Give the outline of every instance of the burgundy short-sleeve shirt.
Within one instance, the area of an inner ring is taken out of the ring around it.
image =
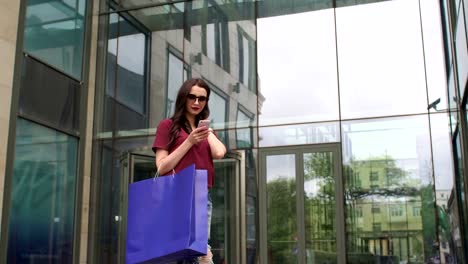
[[[203,169],[207,170],[208,178],[208,188],[212,187],[214,183],[214,169],[211,151],[209,144],[207,140],[203,140],[197,144],[193,145],[176,166],[174,169],[176,173],[182,170],[190,165],[195,164],[195,169]],[[171,149],[168,148],[168,144],[170,139],[170,130],[173,123],[171,119],[164,119],[159,124],[157,128],[156,134],[152,148],[155,153],[158,148],[166,150],[170,153],[179,147],[186,139],[189,135],[182,129],[181,129]],[[172,173],[172,171],[165,174],[168,175]]]

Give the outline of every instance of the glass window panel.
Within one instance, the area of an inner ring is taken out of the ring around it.
[[[397,0],[340,8],[336,9],[336,24],[337,30],[341,115],[343,119],[416,113],[427,113],[427,104],[426,89],[419,9],[419,0]]]
[[[298,243],[296,205],[296,186],[295,163],[295,159],[294,155],[272,155],[266,158],[267,201],[267,212],[268,224],[267,228],[268,258],[268,263],[298,263]]]
[[[106,94],[104,102],[104,130],[131,130],[143,128],[147,127],[147,121],[148,65],[147,57],[148,45],[148,35],[140,28],[130,21],[131,17],[126,18],[112,13],[109,20],[109,33],[107,59]]]
[[[468,11],[468,2],[465,0],[463,0],[464,9],[465,17],[465,28],[467,31],[467,36],[468,34],[468,28],[466,28],[468,25],[468,15],[467,17]]]
[[[109,46],[113,45],[117,45],[117,54],[112,54],[117,56],[117,100],[133,110],[142,114],[145,112],[146,86],[146,49],[147,44],[146,35],[128,21],[120,17],[119,22],[119,34],[118,38],[109,40]]]
[[[239,46],[239,78],[240,82],[246,86],[249,90],[256,91],[255,68],[256,68],[255,63],[256,58],[255,49],[255,43],[252,37],[250,37],[246,31],[241,28],[243,27],[238,26]]]
[[[185,3],[181,2],[177,3],[174,3],[173,7],[177,10],[177,11],[182,12],[184,11],[184,7]]]
[[[455,78],[454,69],[452,66],[448,76],[448,96],[449,100],[448,101],[450,114],[450,118],[451,132],[454,133],[456,126],[457,126],[459,117],[458,116],[458,89],[456,89],[455,84]]]
[[[125,159],[121,159],[118,155],[114,156],[111,147],[113,143],[110,140],[102,144],[98,153],[100,170],[99,171],[99,190],[97,193],[97,207],[100,208],[97,218],[97,223],[96,230],[99,230],[99,238],[97,243],[109,250],[97,250],[95,258],[97,263],[114,263],[118,262],[118,241],[122,234],[118,232],[122,222],[116,220],[116,216],[122,216],[125,214],[121,211],[120,200],[120,196],[122,187],[121,183],[124,176],[124,169],[123,162],[129,162]],[[105,147],[102,145],[109,145]]]
[[[334,1],[326,0],[320,0],[292,1],[286,0],[278,1],[262,1],[250,0],[246,0],[242,2],[256,2],[258,5],[258,17],[269,17],[305,12],[323,9],[332,8],[334,4]],[[356,4],[357,0],[352,0],[352,4]],[[338,6],[340,0],[337,0],[336,3]],[[371,0],[366,0],[367,3]],[[350,1],[346,0],[344,1]]]
[[[313,121],[338,120],[338,99],[334,17],[334,9],[330,9],[290,15],[257,19],[258,49],[258,73],[260,82],[259,92],[264,96],[264,102],[258,107],[262,114],[258,117],[260,125],[284,124]],[[321,25],[313,28],[309,25]],[[305,34],[296,34],[301,31]]]
[[[362,261],[373,263],[377,259],[396,262],[425,262],[438,255],[437,249],[433,247],[437,226],[434,218],[435,212],[434,206],[435,198],[432,174],[431,151],[427,115],[419,116],[344,122],[342,129],[342,139],[350,148],[343,148],[345,183],[345,192],[346,212],[352,212],[346,215],[347,251],[349,263],[358,263]],[[408,250],[399,247],[396,240],[404,241],[408,246]],[[420,207],[420,216],[412,216],[413,207]],[[379,176],[377,181],[370,181],[369,175],[376,172]],[[357,217],[354,212],[359,206],[363,212],[363,217]],[[393,210],[399,207],[404,208],[400,215]]]
[[[215,49],[216,44],[216,40],[215,35],[216,35],[215,28],[215,24],[208,24],[206,27],[206,37],[207,55],[212,61],[216,62],[216,47]]]
[[[437,110],[443,110],[447,109],[447,82],[445,74],[444,49],[443,44],[443,37],[441,21],[442,19],[440,15],[441,14],[439,2],[438,0],[427,0],[421,2],[421,15],[423,35],[424,45],[424,53],[426,72],[426,74],[429,104],[440,98],[440,103],[437,104]]]
[[[440,7],[443,9],[443,27],[445,28],[444,33],[444,44],[445,51],[446,63],[447,73],[449,70],[450,66],[452,63],[452,57],[451,36],[450,25],[449,6],[448,8],[449,1],[443,1],[443,2]]]
[[[115,97],[116,81],[116,73],[117,75],[116,69],[117,55],[116,57],[117,51],[117,37],[119,33],[119,28],[118,28],[120,16],[114,13],[109,15],[109,37],[107,49],[106,78],[106,94],[112,97]]]
[[[237,148],[243,148],[252,147],[252,128],[250,127],[251,123],[251,118],[241,110],[237,110],[237,114],[236,127],[237,125],[236,134]]]
[[[181,86],[184,81],[184,76],[185,74],[183,61],[169,51],[168,56],[168,86],[166,106],[167,107],[166,112],[166,117],[170,117],[173,115],[177,94]]]
[[[445,192],[452,190],[454,177],[453,172],[453,156],[450,145],[449,118],[446,113],[442,113],[438,114],[430,114],[432,139],[432,143],[434,167],[434,175],[436,191]]]
[[[454,225],[451,224],[450,217],[450,213],[454,211],[453,202],[455,191],[454,179],[453,154],[451,148],[449,117],[446,113],[440,113],[438,114],[431,114],[430,119],[431,123],[432,142],[434,169],[434,173],[436,197],[436,205],[438,218],[439,240],[439,246],[441,254],[441,263],[450,263],[451,259],[456,259],[456,249],[452,242],[453,234],[457,231]],[[414,206],[413,215],[416,217],[421,215],[420,208]]]
[[[28,56],[23,58],[23,71],[21,77],[21,82],[19,104],[19,114],[39,121],[54,127],[74,133],[78,133],[79,127],[79,117],[80,95],[81,92],[80,85],[77,81],[43,64]]]
[[[133,179],[130,181],[135,182],[145,180],[151,178],[153,178],[157,172],[157,170],[155,166],[154,158],[152,157],[146,156],[133,155]]]
[[[250,245],[255,242],[256,238],[256,198],[252,196],[247,196],[246,205],[246,238]]]
[[[458,71],[459,93],[460,95],[464,94],[465,88],[468,78],[468,51],[466,35],[466,30],[464,20],[463,11],[461,10],[461,14],[458,18],[457,24],[455,44]]]
[[[79,80],[81,79],[82,71],[83,47],[85,24],[85,18],[84,13],[86,0],[49,1],[27,0],[26,15],[24,38],[24,51],[62,71],[63,71]]]
[[[228,22],[228,18],[223,8],[220,7],[224,5],[224,3],[218,3],[212,0],[208,0],[203,3],[205,3],[204,8],[206,8],[207,16],[203,17],[206,19],[206,23],[203,27],[204,36],[203,37],[203,50],[205,55],[212,61],[228,72],[230,67],[229,54],[229,43]]]
[[[20,118],[17,122],[15,152],[12,180],[11,199],[9,218],[8,259],[7,263],[72,263],[73,252],[76,175],[77,165],[78,139]]]
[[[123,7],[127,8],[140,6],[148,3],[148,1],[146,0],[120,0],[118,1]],[[161,4],[173,2],[170,0],[151,0],[151,3],[157,4]]]
[[[337,234],[335,216],[336,218],[335,184],[334,157],[332,152],[318,152],[314,153],[307,153],[303,154],[304,170],[304,203],[305,207],[306,259],[306,263],[313,263],[318,260],[330,263],[336,263],[337,256],[336,241]]]
[[[460,135],[458,131],[453,137],[453,146],[455,158],[455,178],[456,184],[455,184],[457,196],[455,199],[456,200],[451,206],[451,217],[459,220],[459,222],[455,221],[453,222],[454,228],[453,237],[458,259],[462,260],[467,258],[466,254],[468,246],[466,243],[468,235],[468,230],[467,226],[468,220],[468,212],[467,208],[468,202],[467,197],[465,191],[466,189],[464,177],[464,173],[466,169],[464,166],[464,162],[462,154],[462,148],[460,140]],[[456,215],[458,209],[459,215]],[[460,261],[461,264],[463,261]]]
[[[279,146],[291,145],[312,144],[340,142],[338,122],[329,122],[327,123],[316,123],[310,124],[292,125],[269,127],[259,127],[259,143],[260,147]]]
[[[248,73],[250,72],[249,65],[249,46],[248,39],[244,37],[242,39],[242,45],[243,55],[242,59],[243,63],[242,62],[243,72],[245,71],[247,73],[242,75],[242,81],[243,83],[248,85],[248,77],[249,77]]]
[[[209,87],[212,88],[209,100],[210,116],[211,122],[211,126],[216,129],[221,129],[225,128],[226,118],[227,104],[227,100],[223,97],[221,96],[214,90],[212,85]]]
[[[217,130],[217,135],[220,140],[227,146],[228,142],[227,134],[228,136],[227,130],[221,130],[225,128],[227,120],[226,121],[228,102],[227,104],[227,99],[221,96],[217,93],[212,85],[210,85],[211,91],[210,97],[208,102],[210,110],[211,127]]]
[[[231,263],[235,260],[231,260],[232,254],[232,250],[234,247],[231,243],[233,234],[232,234],[230,226],[237,220],[234,208],[231,207],[235,204],[231,199],[236,195],[233,193],[236,189],[234,185],[235,174],[237,165],[236,161],[231,160],[215,161],[215,166],[216,184],[210,191],[210,195],[213,205],[213,212],[211,222],[210,239],[209,243],[213,254],[213,263]]]

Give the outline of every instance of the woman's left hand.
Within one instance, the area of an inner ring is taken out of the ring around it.
[[[192,144],[196,144],[208,138],[208,137],[210,133],[208,128],[206,127],[198,127],[200,128],[195,128],[189,135],[188,139]]]

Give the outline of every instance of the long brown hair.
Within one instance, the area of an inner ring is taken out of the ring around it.
[[[208,118],[210,111],[208,105],[208,100],[211,92],[209,87],[207,83],[203,80],[199,78],[192,78],[185,81],[181,86],[178,92],[176,100],[174,113],[171,118],[172,122],[172,126],[170,130],[170,139],[168,145],[170,150],[179,134],[180,129],[184,129],[188,134],[192,131],[191,127],[185,115],[186,107],[187,96],[190,92],[193,86],[198,86],[205,89],[207,93],[207,100],[205,105],[203,109],[195,118],[195,124],[198,124],[199,120]]]

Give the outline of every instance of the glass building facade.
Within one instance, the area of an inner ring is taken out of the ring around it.
[[[184,80],[193,77],[203,78],[213,90],[209,100],[211,125],[228,150],[225,158],[215,161],[215,184],[211,193],[214,206],[210,238],[215,263],[251,264],[258,263],[467,263],[468,259],[468,157],[467,81],[468,77],[468,0],[225,0],[22,0],[20,6],[14,89],[12,98],[4,182],[0,248],[0,263],[125,263],[128,184],[155,176],[156,168],[151,148],[158,123],[173,114],[177,91]]]

